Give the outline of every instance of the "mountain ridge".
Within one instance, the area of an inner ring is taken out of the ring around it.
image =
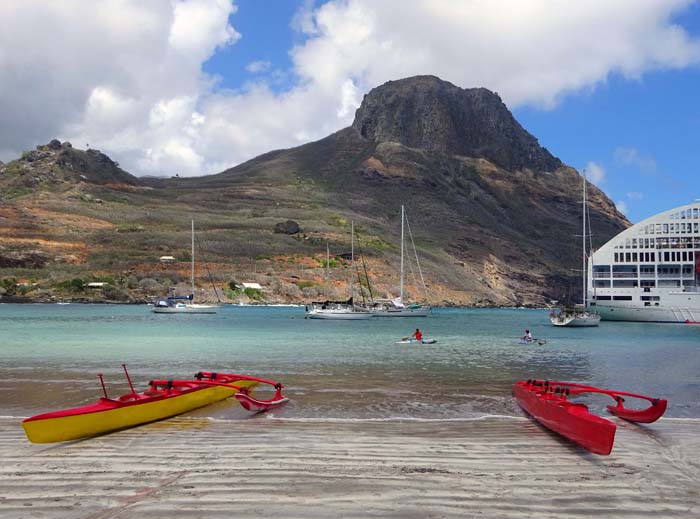
[[[96,159],[91,167],[105,166],[88,175],[64,177],[57,185],[36,185],[15,196],[4,194],[0,206],[0,235],[8,238],[0,248],[0,278],[65,278],[73,276],[114,279],[114,295],[126,300],[147,300],[173,287],[186,290],[189,218],[194,215],[203,250],[217,275],[217,284],[234,300],[242,296],[225,288],[231,280],[254,279],[268,288],[267,301],[303,302],[324,295],[344,296],[350,266],[341,262],[326,283],[323,267],[327,241],[335,252],[348,250],[350,221],[355,221],[373,286],[381,296],[396,295],[400,205],[406,205],[434,303],[482,305],[546,304],[549,299],[577,299],[581,287],[572,270],[580,265],[581,176],[542,147],[518,124],[497,95],[484,89],[462,89],[432,76],[420,76],[383,84],[366,95],[353,124],[320,140],[285,150],[273,150],[220,173],[196,178],[140,178],[121,175],[112,159]],[[608,198],[593,185],[588,186],[592,225],[599,245],[630,224]],[[18,268],[16,255],[26,251],[47,257],[42,268]],[[16,160],[0,167],[0,186],[12,185],[17,164]],[[302,231],[293,235],[275,234],[275,225],[290,219],[299,223]],[[43,234],[51,237],[52,244],[32,248],[25,245]],[[169,253],[182,258],[174,265],[161,265],[156,258]],[[62,231],[51,225],[50,219],[73,222]],[[13,253],[13,267],[2,269],[2,257]],[[43,298],[62,293],[48,284]],[[200,295],[211,300],[215,296],[210,289]],[[420,294],[415,286],[408,286],[409,293]],[[30,172],[32,162],[21,165]],[[200,268],[199,285],[205,285]]]

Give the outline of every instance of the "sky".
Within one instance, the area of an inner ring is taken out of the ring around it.
[[[700,1],[694,0],[413,0],[103,0],[2,0],[0,10],[0,160],[7,161],[54,138],[103,151],[134,175],[195,176],[216,173],[273,149],[288,148],[319,139],[350,124],[364,94],[387,81],[420,74],[432,74],[464,88],[485,87],[497,92],[521,124],[558,158],[586,174],[634,222],[700,197]]]

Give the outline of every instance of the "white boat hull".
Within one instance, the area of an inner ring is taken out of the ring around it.
[[[625,306],[618,304],[604,304],[598,301],[595,307],[597,312],[601,315],[602,319],[608,321],[629,321],[652,322],[684,323],[687,321],[696,322],[700,321],[700,309],[691,307],[659,306],[642,307],[629,305]]]
[[[554,326],[569,327],[590,327],[599,326],[602,317],[598,314],[588,312],[581,314],[561,314],[563,315],[556,314],[550,317],[550,321]]]
[[[218,306],[206,305],[196,305],[171,306],[165,307],[161,307],[155,306],[151,311],[155,313],[170,314],[216,314],[218,310]]]
[[[345,311],[321,310],[314,310],[306,313],[304,317],[311,319],[340,320],[365,320],[370,319],[374,316],[368,312]]]
[[[371,309],[371,313],[377,317],[427,317],[430,313],[432,307],[426,306],[425,307],[413,308],[382,309]]]

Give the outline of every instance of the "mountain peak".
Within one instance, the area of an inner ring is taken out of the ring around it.
[[[54,138],[47,144],[37,146],[35,150],[25,151],[20,158],[5,164],[0,164],[0,186],[5,197],[22,195],[37,189],[48,189],[52,190],[64,188],[68,189],[77,183],[83,182],[98,185],[122,185],[137,186],[143,184],[138,178],[121,169],[119,165],[99,150],[89,149],[84,151],[73,148],[70,142],[62,142]]]
[[[352,127],[365,139],[378,142],[398,142],[406,146],[454,155],[484,158],[508,170],[526,169],[553,171],[562,165],[561,161],[540,146],[536,138],[529,133],[518,123],[497,94],[485,88],[464,89],[434,76],[424,75],[388,82],[372,90],[366,95],[356,113]]]

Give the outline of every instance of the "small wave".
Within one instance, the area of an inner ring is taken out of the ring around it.
[[[489,414],[472,417],[446,418],[395,417],[375,418],[346,418],[332,417],[328,418],[316,417],[310,417],[306,418],[302,417],[279,417],[272,414],[267,414],[265,418],[271,420],[282,422],[297,423],[404,423],[408,422],[417,423],[466,423],[493,419],[497,420],[512,421],[528,421],[528,417]],[[242,420],[216,418],[214,417],[204,417],[209,421],[213,422],[228,423],[239,422]]]

